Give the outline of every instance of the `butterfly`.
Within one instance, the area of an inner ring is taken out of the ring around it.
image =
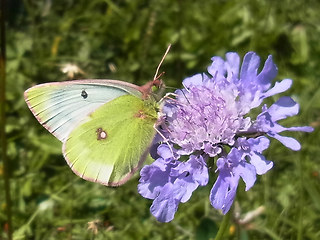
[[[149,148],[156,133],[155,126],[158,118],[159,106],[154,95],[153,88],[159,89],[163,87],[162,80],[156,79],[140,86],[117,80],[80,80],[48,83],[37,85],[26,90],[24,94],[26,103],[38,121],[51,133],[63,143],[62,150],[65,159],[74,173],[86,180],[109,186],[117,186],[126,182],[139,169],[149,153]]]
[[[100,183],[107,186],[118,186],[123,184],[131,178],[149,155],[149,149],[156,134],[156,126],[161,108],[158,99],[164,88],[164,84],[157,75],[160,66],[170,48],[170,44],[157,69],[154,79],[141,87],[130,83],[117,80],[79,80],[48,83],[37,85],[26,90],[24,94],[25,100],[29,108],[38,121],[51,133],[62,142],[62,148],[63,156],[74,173],[86,180]]]

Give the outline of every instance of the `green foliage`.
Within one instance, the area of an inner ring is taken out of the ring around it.
[[[158,1],[82,0],[8,1],[7,46],[7,124],[8,148],[13,204],[14,239],[207,239],[211,235],[212,240],[222,216],[210,206],[208,197],[213,181],[206,187],[196,191],[189,202],[181,205],[173,221],[165,224],[156,222],[149,212],[150,201],[142,198],[137,192],[137,177],[120,188],[110,188],[84,181],[73,174],[61,156],[61,144],[37,123],[24,102],[22,93],[32,85],[46,82],[67,80],[68,76],[60,70],[67,64],[74,64],[83,70],[73,78],[101,78],[118,79],[141,84],[152,78],[159,62],[169,42],[173,46],[161,69],[167,73],[163,77],[168,87],[179,87],[183,78],[205,70],[214,54],[222,56],[228,51],[237,51],[242,55],[248,51],[255,51],[264,59],[271,53],[279,68],[278,79],[292,78],[295,84],[290,91],[301,105],[301,115],[286,122],[291,125],[312,125],[317,128],[312,134],[296,134],[303,147],[299,153],[290,151],[277,142],[272,140],[272,146],[267,153],[267,158],[274,161],[275,166],[266,176],[257,178],[258,183],[246,193],[243,186],[239,188],[235,212],[228,239],[319,239],[320,189],[319,137],[320,113],[320,60],[320,36],[319,19],[320,3],[316,0],[297,1],[239,0],[176,1],[162,0]],[[5,239],[6,217],[5,213],[4,194],[0,194],[0,239]],[[246,223],[239,221],[245,214],[258,208],[264,206],[265,211]],[[5,184],[1,178],[0,189]]]

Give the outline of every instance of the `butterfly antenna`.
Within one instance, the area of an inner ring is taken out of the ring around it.
[[[170,46],[168,46],[166,51],[159,64],[156,70],[156,72],[153,79],[155,80],[159,78],[160,77],[157,77],[159,70],[161,66],[169,51],[171,47],[171,44],[168,45]],[[162,72],[160,76],[164,75],[163,74]]]

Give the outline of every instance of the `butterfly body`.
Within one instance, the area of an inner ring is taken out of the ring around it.
[[[161,83],[157,79],[140,87],[133,84],[115,80],[83,80],[41,84],[31,88],[25,92],[25,99],[30,109],[36,118],[43,126],[63,143],[63,153],[67,162],[74,173],[87,180],[100,183],[109,186],[118,186],[127,181],[141,165],[148,155],[150,145],[156,133],[154,127],[157,121],[159,106],[152,96],[152,86],[159,87]]]

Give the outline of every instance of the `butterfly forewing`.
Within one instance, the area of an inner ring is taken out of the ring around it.
[[[90,181],[97,182],[110,186],[115,186],[123,184],[132,176],[148,155],[149,147],[155,134],[154,125],[157,120],[157,108],[154,103],[149,102],[135,96],[129,95],[124,95],[110,101],[97,109],[81,122],[77,128],[72,131],[66,140],[63,146],[64,155],[69,165],[76,174],[85,179]]]
[[[82,80],[80,81],[73,81],[57,83],[50,83],[38,85],[29,89],[25,93],[25,98],[29,107],[39,122],[55,136],[61,141],[64,142],[67,137],[74,128],[89,114],[107,102],[123,95],[130,94],[141,98],[141,93],[136,85],[114,80]]]

